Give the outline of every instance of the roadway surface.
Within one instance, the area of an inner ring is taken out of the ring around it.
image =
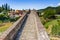
[[[44,32],[44,30],[41,32],[42,34],[39,33],[39,31],[38,31],[38,27],[37,27],[37,19],[36,19],[36,15],[34,15],[35,12],[34,11],[31,11],[31,13],[29,15],[28,18],[24,21],[24,23],[22,24],[23,26],[20,28],[20,30],[19,30],[17,35],[16,38],[14,40],[49,40],[48,35],[46,35],[46,33],[43,34],[42,32]],[[47,38],[45,38],[46,36]],[[41,36],[40,35],[41,35]]]

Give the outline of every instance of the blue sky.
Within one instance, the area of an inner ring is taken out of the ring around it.
[[[60,0],[0,0],[0,6],[3,4],[8,3],[9,4],[11,8],[16,9],[30,9],[28,8],[33,9],[33,8],[36,9],[42,9],[47,7],[48,6],[59,6],[60,4]]]

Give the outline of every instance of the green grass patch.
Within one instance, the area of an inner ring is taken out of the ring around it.
[[[2,23],[4,24],[0,24],[0,33],[1,33],[8,29],[12,24],[13,23]]]
[[[50,34],[54,35],[54,36],[58,35],[59,37],[60,33],[60,19],[57,19],[53,20],[49,22],[48,22],[44,25],[47,30],[49,33]],[[51,26],[52,24],[52,28]]]
[[[47,30],[50,25],[58,25],[58,24],[57,20],[53,20],[51,21],[44,24],[46,25],[44,25],[46,28]]]

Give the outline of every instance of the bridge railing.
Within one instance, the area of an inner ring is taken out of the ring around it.
[[[0,40],[13,40],[16,35],[17,32],[21,26],[21,25],[25,19],[27,15],[27,13],[26,13],[21,17],[19,18],[21,19],[19,19],[10,27],[4,32],[2,34],[0,37]]]

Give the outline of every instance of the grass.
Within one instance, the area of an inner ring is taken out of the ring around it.
[[[54,39],[58,40],[59,38],[51,34],[53,33],[51,32],[55,32],[54,31],[56,32],[52,34],[55,34],[56,33],[56,34],[60,32],[60,21],[59,23],[60,19],[55,19],[51,21],[46,23],[45,23],[44,27],[45,25],[46,30],[50,36],[51,38],[51,40],[55,40]],[[52,31],[53,26],[54,26],[55,29],[55,27],[57,28]],[[58,22],[58,20],[59,20],[59,21]]]
[[[45,24],[46,20],[42,17],[39,18],[42,20],[40,20],[42,24]]]
[[[7,30],[13,23],[14,22],[18,19],[20,18],[18,17],[14,18],[16,19],[12,19],[0,20],[0,34]]]
[[[0,24],[0,33],[1,33],[8,29],[12,24],[12,21],[11,23],[9,22],[7,23],[3,23],[2,26]]]
[[[58,25],[58,23],[57,19],[55,20],[53,20],[49,22],[45,23],[45,25],[44,25],[46,29],[46,30],[48,33],[49,34],[50,34],[52,29],[53,25]]]
[[[56,20],[52,20],[52,21],[45,23],[45,25],[44,25],[46,28],[47,30],[49,26],[52,25],[58,25],[57,18]]]

